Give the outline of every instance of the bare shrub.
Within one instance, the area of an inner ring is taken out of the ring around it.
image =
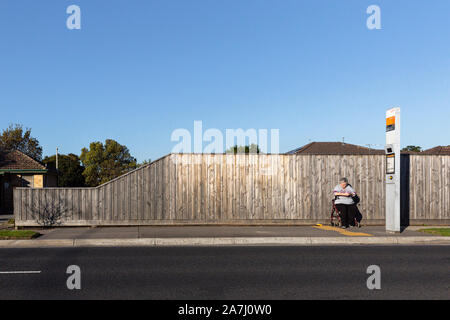
[[[27,210],[30,214],[33,220],[34,220],[40,225],[44,227],[49,227],[61,225],[68,212],[67,203],[67,199],[59,199],[58,195],[54,196],[50,195],[49,192],[44,192],[43,198],[40,199],[40,201],[31,201],[31,205],[27,203],[25,206]]]

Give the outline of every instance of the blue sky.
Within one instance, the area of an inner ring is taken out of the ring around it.
[[[183,128],[193,131],[193,120],[202,120],[204,129],[217,128],[225,132],[226,128],[280,129],[280,152],[288,151],[312,141],[344,141],[357,144],[385,144],[384,115],[387,108],[398,106],[402,108],[402,145],[419,145],[425,148],[450,144],[450,0],[410,1],[217,0],[73,1],[53,0],[40,1],[4,0],[0,2],[0,128],[4,129],[11,123],[20,123],[30,128],[43,147],[45,155],[53,155],[57,146],[61,153],[77,153],[91,142],[110,138],[126,145],[138,160],[155,159],[170,152],[176,143],[169,139],[174,129]],[[66,7],[76,3],[81,9],[81,30],[68,30]],[[366,7],[376,3],[381,9],[381,30],[368,30]]]

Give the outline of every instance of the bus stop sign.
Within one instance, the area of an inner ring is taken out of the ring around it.
[[[393,108],[386,111],[386,132],[385,163],[385,175],[386,197],[386,232],[400,232],[400,153],[400,108]]]

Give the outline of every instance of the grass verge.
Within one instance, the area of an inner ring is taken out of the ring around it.
[[[421,229],[417,231],[428,233],[435,235],[446,236],[450,236],[450,228],[429,228],[425,229]]]
[[[34,231],[28,230],[0,230],[0,240],[22,239],[32,239],[37,237],[40,236],[40,233]]]

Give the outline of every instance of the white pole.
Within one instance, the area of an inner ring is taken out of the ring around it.
[[[58,172],[58,147],[56,147],[56,169]]]
[[[400,108],[393,108],[386,111],[386,145],[385,149],[386,157],[386,178],[385,182],[386,190],[386,232],[400,232],[400,179],[401,175],[400,168]]]

